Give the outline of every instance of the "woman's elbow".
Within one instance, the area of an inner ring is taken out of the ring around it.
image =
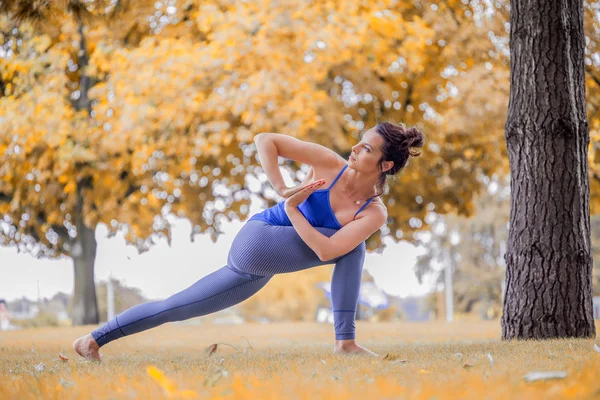
[[[323,262],[326,262],[334,259],[338,256],[336,256],[329,251],[325,250],[321,251],[322,252],[317,253],[319,259]]]
[[[270,135],[272,135],[271,133],[263,132],[256,134],[253,139],[256,144],[259,140],[264,140],[269,138]]]

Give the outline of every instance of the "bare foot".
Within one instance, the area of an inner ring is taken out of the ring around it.
[[[378,357],[379,355],[355,343],[348,343],[350,344],[338,345],[334,345],[334,353],[339,354],[358,354],[367,355],[375,357]]]
[[[92,335],[88,334],[79,338],[73,343],[73,347],[76,352],[87,360],[101,362],[102,360],[102,356],[99,352],[99,347]]]

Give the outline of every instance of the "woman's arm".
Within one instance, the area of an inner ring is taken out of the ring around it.
[[[286,188],[278,163],[278,156],[311,165],[311,170],[318,168],[336,168],[342,158],[335,152],[319,144],[300,140],[288,135],[271,133],[260,133],[253,138],[256,145],[258,156],[263,169],[270,183],[278,194],[281,196]]]
[[[328,237],[322,234],[309,223],[296,206],[292,206],[285,202],[285,210],[292,224],[302,239],[317,255],[321,261],[329,261],[348,253],[378,230],[387,221],[387,213],[383,207],[373,207],[365,209],[362,217],[349,223],[342,228],[331,237]]]
[[[286,188],[278,163],[278,151],[275,143],[263,134],[259,134],[255,136],[254,141],[256,145],[260,163],[269,181],[277,194],[281,195],[282,191]]]

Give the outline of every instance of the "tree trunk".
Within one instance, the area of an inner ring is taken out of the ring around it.
[[[506,260],[506,293],[503,305],[502,339],[595,337],[595,329],[592,311],[592,262],[590,236],[588,157],[589,130],[585,109],[583,0],[564,1],[516,0],[511,2],[510,54],[511,58],[511,88],[505,133],[511,172],[511,199],[510,224]]]
[[[78,235],[73,248],[74,274],[74,292],[73,299],[72,326],[80,325],[95,324],[99,323],[94,275],[94,267],[96,248],[95,232],[87,227],[83,227],[82,231],[78,231]],[[76,252],[79,255],[75,256]]]
[[[83,221],[84,220],[83,199],[81,190],[90,183],[79,181],[77,189],[78,202],[75,215],[77,234],[71,253],[74,263],[74,288],[72,318],[72,325],[99,324],[99,318],[94,277],[94,269],[97,243],[95,239],[95,230],[86,226]],[[88,97],[90,85],[90,78],[83,71],[80,79],[80,97],[74,103],[75,109],[80,110],[87,109],[89,114],[91,110],[91,103]],[[80,49],[78,61],[79,66],[82,71],[87,67],[89,58],[87,50],[83,24],[81,20],[77,19],[80,38]]]
[[[97,244],[95,237],[95,230],[91,229],[84,224],[83,219],[83,200],[81,196],[80,189],[78,189],[78,200],[76,220],[77,234],[71,253],[74,263],[74,293],[73,298],[72,321],[73,326],[80,325],[95,324],[99,324],[99,318],[94,277],[94,268]]]

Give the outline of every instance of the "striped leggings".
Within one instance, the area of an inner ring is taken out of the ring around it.
[[[366,246],[364,242],[348,253],[335,259],[324,262],[304,243],[293,226],[275,226],[259,220],[248,220],[235,237],[228,256],[227,265],[216,271],[205,276],[187,288],[162,301],[153,301],[137,305],[121,313],[91,333],[98,345],[102,346],[116,339],[159,326],[165,323],[184,320],[212,313],[230,307],[243,301],[259,291],[276,274],[294,272],[322,265],[335,263],[331,286],[334,317],[335,338],[339,340],[348,339],[355,339],[355,317]],[[329,228],[315,228],[329,238],[338,230]]]

